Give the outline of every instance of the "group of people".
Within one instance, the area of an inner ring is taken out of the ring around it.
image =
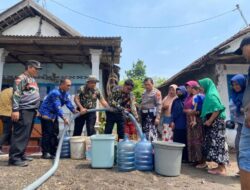
[[[29,140],[34,122],[34,118],[38,115],[41,119],[42,133],[42,158],[47,159],[53,159],[56,153],[58,130],[58,117],[64,121],[65,125],[69,125],[69,120],[65,115],[62,108],[65,105],[73,113],[80,113],[81,115],[75,119],[75,124],[73,136],[81,136],[83,128],[86,122],[87,136],[95,135],[96,112],[88,112],[88,110],[97,108],[97,99],[103,107],[107,108],[106,115],[106,124],[104,134],[111,134],[116,123],[117,129],[118,139],[123,139],[126,133],[131,139],[136,139],[137,134],[134,126],[124,113],[125,110],[133,114],[136,120],[141,123],[143,133],[149,141],[154,141],[159,140],[171,142],[178,142],[186,144],[183,153],[183,161],[190,162],[194,164],[197,168],[207,168],[206,162],[211,161],[216,162],[218,166],[207,171],[212,174],[226,175],[226,165],[229,161],[228,147],[226,141],[225,126],[224,122],[225,118],[225,107],[222,103],[221,99],[214,83],[210,78],[206,78],[196,81],[188,81],[184,85],[178,86],[174,84],[170,85],[167,96],[163,99],[160,91],[155,87],[152,78],[146,78],[143,82],[145,90],[142,95],[139,107],[133,94],[134,83],[132,79],[127,79],[123,85],[113,87],[112,92],[106,100],[96,85],[99,81],[95,76],[91,75],[88,78],[85,85],[81,86],[74,98],[75,106],[71,101],[70,96],[68,92],[72,84],[70,79],[64,78],[60,81],[59,88],[52,90],[42,101],[40,100],[39,89],[35,79],[41,67],[40,62],[33,60],[29,60],[26,65],[25,72],[16,78],[13,87],[3,90],[0,95],[0,113],[4,126],[4,133],[0,138],[0,148],[5,140],[10,140],[9,161],[9,165],[21,166],[25,166],[33,159],[25,155],[25,150]],[[242,180],[242,185],[249,185],[248,181],[250,174],[250,110],[249,106],[250,88],[250,82],[246,79],[244,75],[238,74],[232,78],[231,82],[232,88],[232,99],[230,108],[235,120],[238,124],[238,129],[236,141],[237,157],[239,167],[241,171],[240,175]],[[242,54],[249,62],[250,58],[250,37],[243,39],[239,50],[237,52]],[[13,130],[10,128],[13,124]]]

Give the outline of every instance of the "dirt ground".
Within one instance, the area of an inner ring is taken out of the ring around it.
[[[128,190],[132,189],[148,190],[154,189],[161,190],[219,190],[239,190],[240,188],[239,178],[235,177],[234,176],[237,171],[237,166],[235,160],[235,155],[231,153],[231,162],[227,169],[229,175],[225,176],[215,176],[207,173],[205,169],[196,169],[192,166],[188,164],[183,164],[182,167],[181,175],[177,177],[164,177],[152,172],[145,172],[135,171],[123,173],[118,171],[116,167],[112,169],[92,169],[90,166],[90,162],[85,160],[77,160],[65,159],[60,161],[58,170],[50,179],[39,188],[39,190],[92,190],[96,189],[105,190]],[[51,165],[51,161],[37,158],[30,162],[29,166],[24,168],[7,166],[8,156],[0,156],[0,190],[15,190],[22,189],[26,186],[31,183],[49,169]]]

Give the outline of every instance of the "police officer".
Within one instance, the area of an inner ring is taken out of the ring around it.
[[[37,84],[35,78],[38,74],[38,72],[41,68],[40,62],[33,60],[29,60],[26,64],[24,73],[18,76],[15,80],[13,88],[13,104],[12,111],[13,131],[11,139],[11,144],[9,154],[9,165],[20,166],[26,166],[28,165],[26,161],[31,161],[32,159],[25,156],[25,150],[29,140],[33,126],[33,122],[37,112],[36,111],[39,106],[40,102],[40,98],[39,89]]]

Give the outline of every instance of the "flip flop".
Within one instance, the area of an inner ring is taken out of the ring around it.
[[[235,177],[240,177],[240,172],[237,172],[235,175]]]
[[[209,175],[210,174],[217,175],[226,176],[226,173],[220,172],[222,171],[215,170],[211,169],[213,170],[208,170]]]

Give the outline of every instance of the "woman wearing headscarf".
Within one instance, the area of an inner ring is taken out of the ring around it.
[[[245,76],[241,74],[236,74],[238,75],[233,76],[231,80],[232,89],[232,93],[230,103],[230,112],[232,120],[236,123],[237,123],[237,132],[235,140],[235,145],[237,162],[238,164],[239,154],[239,145],[241,132],[244,121],[244,111],[242,105],[243,96],[246,86],[246,80]]]
[[[162,104],[162,116],[163,122],[162,139],[163,141],[172,142],[173,142],[173,131],[170,125],[171,121],[171,110],[173,101],[177,98],[176,91],[176,90],[178,86],[174,84],[172,85],[170,85],[168,93],[168,95],[163,99]]]
[[[203,126],[202,121],[200,117],[200,113],[201,112],[192,110],[193,106],[193,99],[192,88],[200,85],[198,83],[197,81],[188,81],[185,85],[188,93],[188,97],[185,99],[184,104],[184,111],[187,115],[187,126],[186,124],[187,132],[187,139],[188,157],[188,161],[195,164],[197,168],[205,168],[206,166],[206,162],[205,164],[202,152],[202,146],[204,137],[203,130]],[[191,118],[196,115],[196,123],[198,123],[194,126],[192,126],[192,122]]]
[[[226,175],[226,170],[225,166],[229,161],[228,147],[226,141],[226,132],[224,123],[225,115],[225,108],[221,101],[221,99],[213,81],[209,78],[205,78],[198,81],[206,96],[203,103],[201,116],[204,122],[205,135],[203,152],[206,159],[206,161],[211,161],[215,162],[219,165],[215,168],[208,170],[208,173],[218,175]]]
[[[186,145],[183,150],[182,160],[186,162],[187,160],[188,162],[187,147],[187,139],[186,120],[186,115],[183,111],[184,106],[184,102],[187,96],[187,91],[185,87],[186,86],[180,86],[176,89],[176,93],[178,97],[178,98],[175,99],[172,104],[171,114],[172,120],[171,126],[172,126],[174,134],[173,139],[174,142],[177,142],[182,143]]]

